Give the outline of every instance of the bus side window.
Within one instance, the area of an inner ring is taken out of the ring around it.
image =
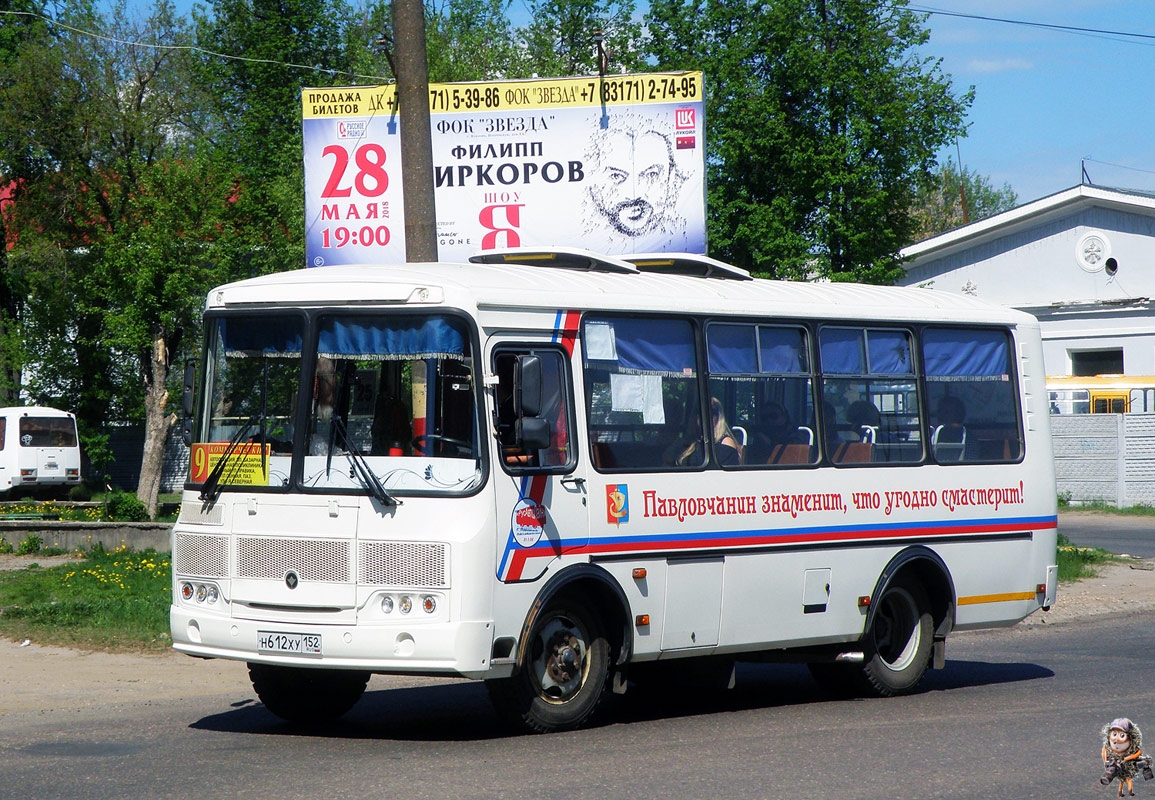
[[[816,463],[818,455],[814,434],[816,428],[813,389],[806,333],[803,328],[749,323],[716,322],[707,325],[707,348],[709,359],[711,397],[720,401],[724,418],[738,438],[740,456],[737,466],[757,467],[776,466],[795,466]],[[719,458],[719,464],[734,466]]]
[[[900,463],[919,463],[924,455],[921,421],[911,333],[900,329],[824,326],[819,333],[824,405],[824,442],[829,460],[837,464]]]
[[[933,458],[940,463],[1013,461],[1018,459],[1022,450],[1022,437],[1017,412],[1017,397],[1011,360],[1012,351],[1006,330],[935,327],[923,331],[922,344]]]
[[[687,319],[607,316],[598,318],[591,315],[585,319],[582,336],[588,426],[591,456],[595,467],[601,471],[630,470],[676,470],[702,467],[707,457],[697,379],[698,369],[693,329]]]
[[[564,353],[560,350],[544,348],[540,349],[500,350],[494,353],[494,370],[499,380],[495,388],[495,425],[503,466],[509,471],[540,470],[554,472],[567,472],[574,464],[572,421],[572,404]],[[549,447],[527,451],[517,442],[514,394],[514,378],[518,355],[536,355],[541,361],[541,410],[537,417],[549,424]]]

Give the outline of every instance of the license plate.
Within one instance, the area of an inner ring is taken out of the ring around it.
[[[280,632],[258,631],[258,648],[261,652],[321,655],[321,636],[317,634],[289,633]]]

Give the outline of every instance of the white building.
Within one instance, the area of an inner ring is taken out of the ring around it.
[[[903,285],[926,285],[942,291],[968,294],[1033,313],[1041,322],[1048,376],[1092,376],[1096,375],[1155,376],[1155,199],[1155,195],[1081,185],[907,247],[902,254],[909,259]]]
[[[1029,312],[1040,320],[1051,401],[1052,421],[1059,489],[1075,500],[1101,500],[1122,505],[1155,503],[1155,413],[1079,414],[1072,411],[1155,412],[1155,226],[1155,194],[1080,185],[905,248],[906,275],[900,284],[928,286],[940,291],[968,294]]]

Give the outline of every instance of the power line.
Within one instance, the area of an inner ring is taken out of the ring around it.
[[[1084,157],[1083,161],[1127,170],[1149,174],[1155,174],[1155,170],[1138,168],[1116,163],[1103,161],[1088,157]]]
[[[38,13],[17,11],[0,11],[0,15],[17,16],[25,16],[40,19],[69,31],[92,38],[126,46],[160,50],[183,50],[225,59],[251,63],[266,64],[339,76],[346,76],[370,80],[380,83],[391,83],[392,79],[380,76],[364,75],[310,65],[302,65],[270,59],[251,58],[216,52],[193,45],[171,45],[142,42],[122,39],[75,27]]]
[[[1081,34],[1095,34],[1104,36],[1123,37],[1127,39],[1134,39],[1155,40],[1155,34],[1151,34],[1055,24],[1005,18],[937,9],[928,7],[906,6],[908,10],[918,13],[999,23],[1009,24]],[[888,6],[894,10],[902,10],[893,6]]]

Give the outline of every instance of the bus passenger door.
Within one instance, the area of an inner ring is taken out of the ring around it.
[[[496,462],[493,479],[496,487],[498,530],[497,577],[504,582],[526,581],[538,578],[557,557],[584,550],[588,542],[588,517],[586,465],[578,459],[571,364],[572,342],[499,344],[491,352],[491,367],[497,379],[493,394],[492,418],[496,433]]]

